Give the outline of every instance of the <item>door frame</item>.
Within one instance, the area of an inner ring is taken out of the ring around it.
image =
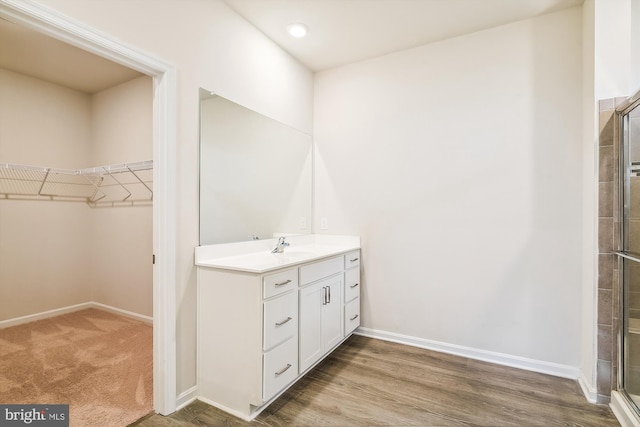
[[[153,112],[153,193],[153,247],[155,262],[153,269],[153,372],[154,410],[164,416],[175,411],[177,403],[176,328],[176,184],[177,113],[176,74],[175,66],[144,53],[115,39],[110,36],[32,0],[0,0],[0,17],[32,29],[69,44],[152,77],[154,89]]]

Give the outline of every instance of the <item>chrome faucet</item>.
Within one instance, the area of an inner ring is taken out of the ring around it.
[[[284,252],[284,248],[290,245],[289,243],[285,242],[285,237],[283,236],[279,238],[275,248],[270,252],[275,253],[282,253]]]

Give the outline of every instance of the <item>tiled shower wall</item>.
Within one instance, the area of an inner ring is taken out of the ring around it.
[[[619,299],[619,263],[612,251],[617,247],[618,231],[620,226],[618,211],[618,187],[617,183],[619,150],[617,142],[617,130],[615,124],[615,106],[625,98],[601,100],[599,106],[599,175],[598,226],[598,311],[597,320],[598,334],[597,357],[597,397],[598,403],[609,403],[611,391],[617,389],[617,372],[618,348],[617,344],[618,328],[618,321],[620,316]]]

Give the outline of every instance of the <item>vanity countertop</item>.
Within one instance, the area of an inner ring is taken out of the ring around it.
[[[195,254],[195,262],[196,266],[256,273],[263,273],[344,253],[360,249],[360,236],[306,235],[285,237],[289,246],[285,248],[283,253],[272,253],[272,249],[276,246],[278,238],[225,244],[208,245],[196,247]]]

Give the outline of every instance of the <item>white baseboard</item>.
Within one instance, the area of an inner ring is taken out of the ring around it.
[[[597,391],[590,383],[582,372],[578,378],[578,382],[584,395],[588,402],[593,403],[597,403]]]
[[[92,307],[115,313],[127,317],[142,321],[149,324],[153,324],[153,318],[149,316],[144,315],[122,309],[100,303],[94,302],[90,302]]]
[[[623,396],[617,391],[611,391],[611,400],[610,407],[615,416],[622,427],[640,427],[640,421],[633,411],[633,410],[629,408],[627,403]]]
[[[353,333],[360,335],[383,340],[436,351],[507,366],[556,376],[565,378],[576,379],[580,376],[579,368],[571,366],[542,361],[462,346],[430,340],[384,331],[360,327]]]
[[[85,309],[93,307],[91,302],[89,302],[79,304],[55,309],[33,314],[0,321],[0,329],[44,319]]]
[[[194,401],[198,398],[197,393],[197,386],[194,386],[181,393],[177,397],[177,404],[176,411],[177,411],[185,407]]]
[[[0,329],[49,318],[90,308],[95,308],[100,309],[118,314],[148,323],[153,323],[153,318],[136,313],[103,304],[95,302],[87,302],[65,307],[64,307],[33,314],[0,321]]]

